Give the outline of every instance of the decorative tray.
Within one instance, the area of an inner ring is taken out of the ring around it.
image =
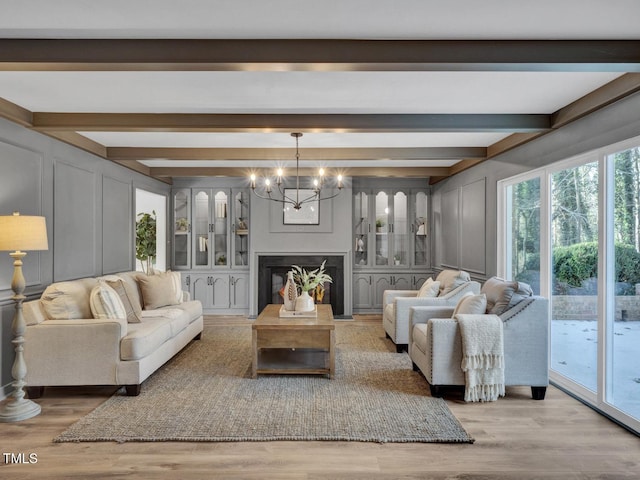
[[[302,312],[290,311],[285,310],[284,305],[282,305],[279,311],[279,318],[295,318],[293,317],[301,318],[313,318],[317,317],[317,308],[316,304],[313,311]]]

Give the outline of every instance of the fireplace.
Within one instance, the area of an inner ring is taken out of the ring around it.
[[[262,311],[267,304],[274,303],[284,303],[279,291],[286,282],[287,272],[291,270],[291,265],[297,265],[306,270],[312,270],[318,268],[326,259],[325,272],[332,277],[333,282],[325,285],[325,293],[322,303],[331,304],[334,317],[344,316],[344,257],[340,255],[259,255],[258,260],[258,312]]]

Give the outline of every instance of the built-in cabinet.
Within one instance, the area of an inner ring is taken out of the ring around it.
[[[249,191],[245,189],[207,188],[188,188],[174,189],[172,197],[173,206],[172,269],[181,271],[183,287],[191,293],[192,298],[201,300],[205,313],[247,313],[249,306],[249,220],[250,210]]]
[[[365,185],[353,187],[353,243],[354,247],[353,304],[354,312],[377,310],[382,309],[382,300],[384,289],[411,290],[419,288],[428,277],[427,272],[429,268],[428,207],[428,195],[426,187],[420,188],[403,185],[394,186],[388,182],[384,187]]]

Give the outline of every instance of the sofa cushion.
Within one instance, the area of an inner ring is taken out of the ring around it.
[[[116,277],[112,280],[105,280],[105,283],[112,288],[118,294],[126,312],[126,318],[128,323],[141,323],[141,315],[142,309],[137,296],[137,292],[135,292],[129,284],[125,283],[123,279]]]
[[[185,301],[179,305],[163,307],[158,310],[173,309],[179,309],[183,311],[187,314],[188,319],[188,323],[191,323],[199,318],[203,315],[202,305],[201,301],[194,300],[190,301]]]
[[[142,322],[138,323],[130,324],[127,334],[121,341],[121,360],[138,360],[143,358],[157,350],[161,345],[173,337],[170,318],[158,317],[153,317],[149,318],[143,317]]]
[[[46,288],[41,297],[42,306],[46,314],[48,319],[86,319],[93,318],[89,301],[91,292],[93,288],[99,281],[94,278],[86,278],[77,280],[53,283]]]
[[[423,323],[420,323],[413,326],[413,344],[418,347],[419,350],[426,354],[427,348],[427,324]]]
[[[440,281],[440,290],[439,297],[447,294],[465,283],[470,281],[470,276],[467,272],[460,270],[444,270],[436,277],[436,281]]]
[[[434,297],[438,296],[440,288],[440,281],[435,281],[430,277],[423,283],[416,296],[421,298],[428,297]]]
[[[138,281],[141,291],[145,310],[150,310],[166,306],[181,304],[182,295],[180,295],[180,300],[178,300],[178,295],[176,291],[175,272],[167,272],[165,273],[150,275],[142,275],[138,277]]]
[[[452,317],[454,317],[458,314],[482,314],[486,313],[487,303],[486,295],[484,294],[475,295],[468,293],[461,298],[455,308]]]
[[[526,283],[515,281],[508,281],[498,277],[492,277],[486,281],[482,287],[481,292],[485,294],[487,299],[487,313],[499,315],[510,309],[527,297],[531,297],[533,293],[531,287]]]
[[[172,337],[174,337],[188,326],[191,322],[188,313],[180,308],[164,308],[153,310],[149,310],[143,311],[143,318],[150,320],[162,318],[163,319],[168,319]]]
[[[118,293],[104,281],[100,281],[92,290],[89,298],[90,306],[93,318],[100,319],[111,319],[116,318],[125,320],[127,317],[127,313]]]

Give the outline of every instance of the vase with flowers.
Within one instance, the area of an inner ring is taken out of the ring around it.
[[[315,307],[313,298],[311,297],[310,292],[327,283],[332,283],[332,277],[325,272],[325,259],[319,268],[308,271],[296,265],[292,265],[294,280],[301,291],[301,295],[296,300],[295,310],[301,312],[306,312],[313,311]]]

